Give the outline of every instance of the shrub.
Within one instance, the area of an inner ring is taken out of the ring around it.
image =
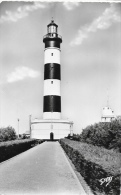
[[[29,136],[24,133],[23,134],[19,134],[19,139],[29,139],[31,137]]]
[[[76,140],[74,141],[79,141],[84,142],[98,146],[101,146],[107,149],[113,149],[113,148],[117,151],[121,152],[121,125],[120,121],[116,120],[113,121],[108,123],[104,123],[100,122],[93,125],[88,126],[84,129],[80,135],[77,134],[76,136],[75,133],[71,139]]]
[[[11,140],[15,140],[16,138],[16,134],[15,129],[10,126],[9,126],[5,128],[0,128],[0,142]]]

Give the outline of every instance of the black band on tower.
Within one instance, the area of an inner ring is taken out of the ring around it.
[[[45,44],[45,48],[51,47],[55,47],[60,48],[60,40],[59,42],[56,38],[56,40],[52,40],[48,39],[50,40],[46,40]]]
[[[60,67],[61,69],[60,64],[54,63],[48,63],[44,65],[44,80],[49,79],[56,79],[61,80],[61,74]]]
[[[43,112],[61,112],[61,97],[60,96],[52,95],[47,95],[49,96],[44,96],[44,99]]]

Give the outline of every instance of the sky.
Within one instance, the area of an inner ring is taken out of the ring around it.
[[[82,129],[87,126],[101,121],[102,108],[106,106],[108,97],[109,97],[109,105],[114,111],[114,115],[121,115],[121,3],[114,3],[68,2],[35,2],[16,1],[12,2],[3,1],[0,5],[0,127],[12,126],[18,132],[18,118],[19,120],[19,133],[23,133],[29,130],[29,115],[32,115],[32,120],[43,117],[43,94],[44,72],[44,48],[43,37],[47,32],[47,26],[53,18],[58,27],[58,34],[62,36],[61,53],[61,93],[62,115],[62,119],[68,119],[74,122],[73,133],[81,133]]]

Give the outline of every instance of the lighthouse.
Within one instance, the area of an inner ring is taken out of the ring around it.
[[[30,122],[31,136],[31,138],[41,139],[48,140],[57,140],[65,137],[73,134],[73,122],[68,120],[69,119],[63,119],[61,115],[61,65],[60,58],[61,48],[62,38],[58,33],[58,25],[53,21],[55,20],[51,20],[51,21],[47,26],[47,34],[43,36],[44,50],[44,74],[43,76],[44,80],[43,101],[43,117],[42,119],[36,118]]]
[[[44,54],[44,90],[43,109],[43,118],[46,119],[60,119],[61,117],[61,99],[60,90],[61,74],[60,55],[61,49],[60,51],[60,46],[62,42],[62,39],[60,35],[58,35],[58,25],[55,24],[53,20],[52,20],[50,24],[47,25],[47,34],[44,36],[43,41],[45,45]]]

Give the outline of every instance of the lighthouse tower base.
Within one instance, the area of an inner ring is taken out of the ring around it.
[[[71,135],[73,135],[73,123],[72,121],[64,120],[56,120],[52,119],[54,120],[47,119],[43,120],[45,119],[39,120],[41,119],[35,119],[35,120],[31,122],[31,138],[41,139],[48,140],[56,140],[66,137],[70,134]]]

